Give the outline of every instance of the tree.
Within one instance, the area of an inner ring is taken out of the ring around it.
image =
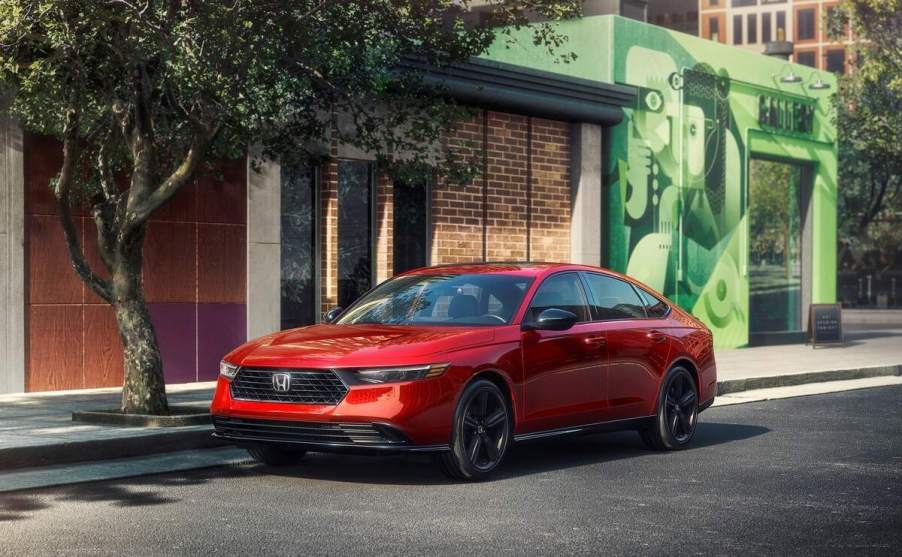
[[[63,141],[63,165],[50,186],[58,199],[60,217],[74,269],[91,290],[113,307],[123,345],[125,374],[121,408],[123,412],[160,414],[168,412],[159,348],[144,300],[141,277],[143,244],[148,218],[194,178],[198,171],[217,157],[242,155],[249,146],[261,146],[265,157],[315,155],[339,116],[353,121],[353,132],[340,136],[340,141],[368,150],[399,168],[429,168],[448,173],[462,164],[450,151],[440,149],[442,135],[461,113],[437,92],[423,90],[415,75],[397,70],[402,59],[412,55],[439,66],[480,54],[507,29],[526,25],[529,13],[552,19],[577,15],[579,3],[573,0],[497,0],[489,17],[468,23],[468,3],[454,0],[286,0],[1,0],[0,5],[0,79],[12,100],[11,110],[27,129],[52,135]],[[73,225],[72,206],[81,199],[90,203],[104,274],[89,265]],[[565,41],[548,24],[535,26],[534,42],[545,45],[550,55],[566,60],[569,55],[556,53]]]
[[[847,247],[853,244],[868,244],[874,233],[874,221],[902,210],[902,94],[902,0],[846,0],[830,13],[827,22],[830,35],[842,40],[850,29],[856,40],[850,51],[851,71],[848,76],[841,76],[835,102],[839,149],[840,193],[839,203],[840,231]]]

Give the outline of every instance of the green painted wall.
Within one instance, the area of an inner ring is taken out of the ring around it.
[[[575,63],[555,63],[542,48],[533,46],[529,29],[513,33],[513,44],[501,40],[488,52],[487,58],[574,76],[635,86],[640,94],[637,106],[625,110],[624,122],[607,131],[604,149],[608,267],[633,276],[654,287],[704,321],[714,332],[719,347],[736,347],[749,343],[749,273],[748,170],[751,157],[769,157],[813,167],[810,300],[815,303],[835,302],[836,252],[836,153],[829,98],[837,86],[832,75],[739,49],[615,16],[598,16],[560,23],[558,29],[570,38],[565,48],[578,54]],[[788,107],[780,124],[759,124],[761,102]],[[801,111],[811,111],[809,130],[789,131],[801,117]],[[807,87],[819,77],[832,87],[818,92]],[[802,83],[785,83],[780,79],[793,72],[802,78]]]

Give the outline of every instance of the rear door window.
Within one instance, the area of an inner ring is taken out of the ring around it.
[[[645,318],[646,315],[643,302],[630,284],[614,277],[593,273],[583,273],[588,286],[594,320],[612,320]]]

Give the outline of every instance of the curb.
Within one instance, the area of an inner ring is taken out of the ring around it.
[[[172,428],[168,431],[153,434],[33,446],[0,448],[0,472],[26,468],[125,458],[173,452],[227,446],[228,442],[212,437],[212,427],[195,426],[186,431],[176,431]],[[837,370],[828,370],[816,372],[725,380],[717,383],[717,396],[745,391],[806,384],[887,376],[902,376],[902,364],[896,365]]]
[[[759,389],[782,387],[824,382],[859,379],[886,376],[902,376],[902,364],[887,366],[879,366],[838,370],[829,370],[796,374],[757,377],[719,381],[717,385],[717,396],[721,395]]]
[[[72,420],[78,422],[117,426],[146,427],[179,427],[212,424],[212,419],[209,409],[205,407],[200,408],[186,405],[169,405],[171,415],[160,416],[139,414],[124,414],[116,410],[76,411],[72,413]]]
[[[200,429],[194,428],[190,431],[175,431],[164,433],[115,438],[21,447],[0,448],[0,472],[17,469],[131,457],[204,448],[220,447],[229,444],[212,437],[212,428],[204,427]]]

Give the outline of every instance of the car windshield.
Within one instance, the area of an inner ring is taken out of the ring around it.
[[[443,326],[448,325],[502,325],[509,324],[533,279],[529,277],[501,274],[439,274],[402,276],[385,282],[358,300],[338,318],[336,324],[361,324],[366,323],[411,325],[416,324]]]

